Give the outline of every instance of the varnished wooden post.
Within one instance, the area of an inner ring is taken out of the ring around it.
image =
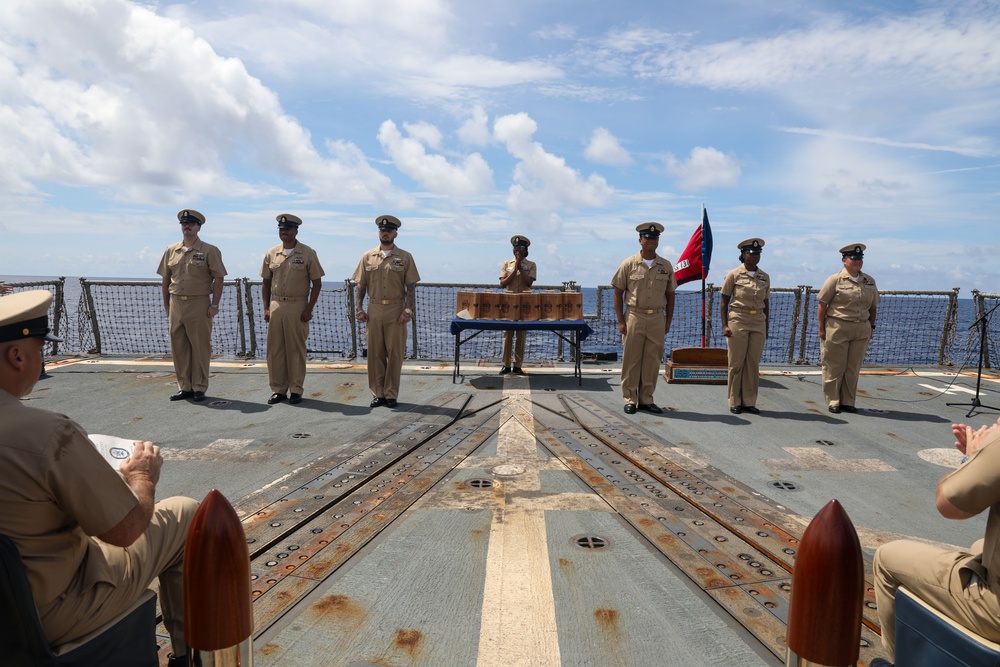
[[[838,667],[855,665],[859,656],[864,580],[864,569],[860,545],[855,529],[847,514],[837,500],[832,500],[816,514],[802,537],[793,572],[787,636],[788,654],[786,666],[820,665]]]
[[[183,575],[185,636],[192,665],[213,665],[217,667],[252,667],[252,637],[253,625],[249,554],[244,531],[236,513],[226,498],[217,490],[212,490],[202,502],[191,522],[186,540]]]

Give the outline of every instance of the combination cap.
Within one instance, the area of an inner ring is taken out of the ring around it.
[[[298,217],[291,214],[283,213],[276,216],[279,228],[296,229],[302,224],[302,220]]]
[[[180,223],[182,224],[187,223],[191,223],[199,225],[199,226],[204,224],[206,220],[205,216],[199,212],[192,209],[185,209],[178,212],[177,216]]]
[[[754,238],[747,239],[741,242],[737,246],[739,250],[757,254],[759,254],[766,242],[762,239],[754,237]]]
[[[857,243],[852,243],[840,249],[843,258],[859,259],[863,259],[866,246],[865,244]]]
[[[639,233],[640,237],[649,238],[657,238],[664,232],[664,227],[662,224],[655,222],[643,222],[636,227],[636,229]]]
[[[521,235],[516,235],[511,237],[510,241],[513,247],[522,246],[527,247],[531,244],[530,240],[526,237]]]
[[[10,295],[0,298],[0,343],[32,337],[36,337],[53,342],[62,342],[62,339],[52,335],[48,323],[48,309],[53,297],[48,290],[31,290]]]
[[[401,223],[399,219],[391,215],[380,215],[375,219],[375,223],[380,230],[395,230],[401,227]]]

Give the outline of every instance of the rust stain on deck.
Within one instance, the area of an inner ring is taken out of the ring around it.
[[[336,594],[325,596],[311,606],[319,615],[328,615],[340,618],[351,618],[353,619],[363,617],[365,612],[351,599],[345,595]]]
[[[401,629],[396,632],[394,641],[394,645],[406,651],[412,658],[418,650],[423,639],[423,635],[419,630],[405,629]]]

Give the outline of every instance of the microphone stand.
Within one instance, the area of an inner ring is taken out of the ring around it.
[[[1000,408],[984,405],[980,400],[981,379],[984,362],[984,353],[987,342],[987,333],[989,317],[1000,306],[1000,302],[988,310],[971,325],[969,329],[979,325],[981,330],[978,369],[976,388],[975,396],[970,403],[946,403],[947,406],[970,406],[970,411],[965,415],[968,419],[979,408],[1000,411]]]

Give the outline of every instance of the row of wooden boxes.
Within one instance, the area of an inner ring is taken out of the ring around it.
[[[471,319],[515,321],[583,320],[582,293],[571,291],[560,292],[556,291],[513,293],[486,290],[488,291],[458,291],[456,313]]]

